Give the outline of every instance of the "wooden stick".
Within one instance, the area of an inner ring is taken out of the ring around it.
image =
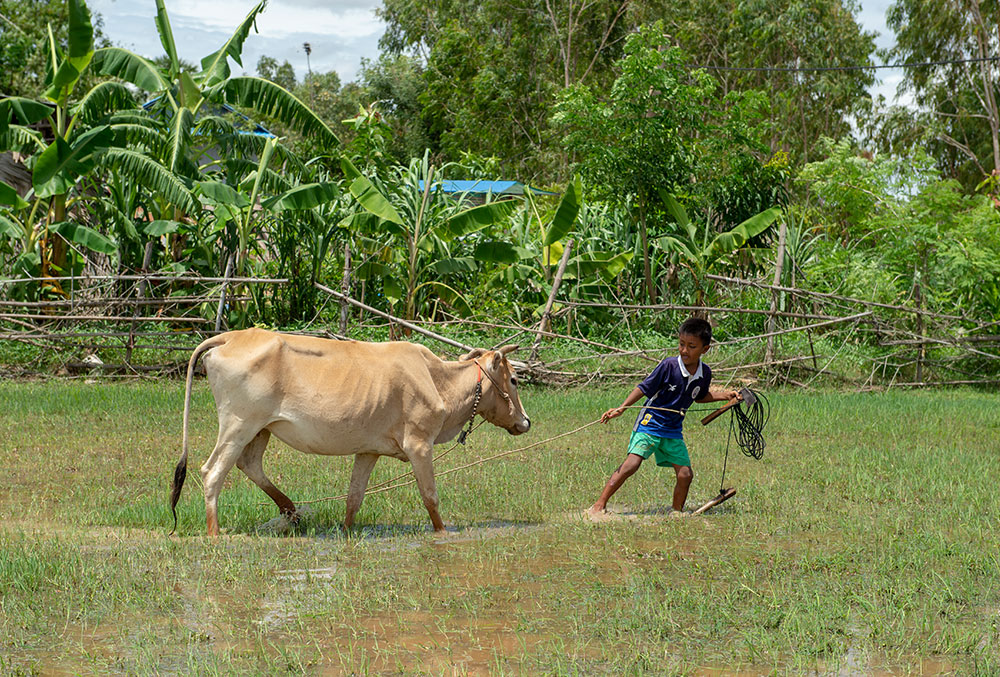
[[[722,503],[731,498],[736,494],[736,488],[727,488],[718,495],[693,512],[693,515],[700,515],[711,508]]]
[[[719,306],[677,305],[671,304],[623,304],[592,302],[584,302],[565,300],[559,300],[559,304],[567,306],[606,308],[626,310],[658,310],[699,311],[723,313],[769,315],[771,311],[767,310],[748,308],[739,308]],[[797,313],[785,311],[777,311],[775,316],[796,319],[835,319],[836,316],[828,315]]]
[[[768,314],[767,330],[770,334],[767,339],[764,362],[771,362],[774,358],[774,335],[778,309],[779,292],[772,290],[772,295],[769,316]],[[787,225],[787,219],[782,218],[780,227],[778,248],[776,256],[775,272],[773,285],[776,286],[780,284],[784,260]]]
[[[423,335],[464,351],[471,352],[474,348],[467,345],[427,330],[417,325],[374,308],[343,294],[317,282],[313,285],[320,290],[328,294],[369,312],[375,315],[392,321]]]
[[[870,310],[850,316],[803,326],[791,328],[749,337],[743,337],[715,343],[712,345],[730,345],[746,341],[759,340],[767,337],[814,329],[826,326],[854,321],[864,318],[873,314]]]
[[[197,317],[139,317],[135,318],[124,316],[80,315],[40,315],[13,313],[0,313],[0,319],[30,319],[48,322],[65,321],[106,321],[111,322],[138,321],[146,322],[211,323],[208,319]]]
[[[704,277],[719,281],[757,287],[764,289],[771,289],[801,295],[837,300],[865,306],[873,306],[931,317],[943,319],[974,322],[970,318],[931,312],[898,305],[887,304],[861,299],[788,287],[765,284],[755,281],[710,274],[706,274]]]
[[[535,340],[532,345],[529,356],[529,362],[533,362],[537,361],[538,350],[542,340],[544,331],[548,328],[547,325],[553,304],[564,274],[567,264],[572,246],[574,240],[571,239],[566,242],[549,295],[542,314]]]
[[[242,277],[222,278],[218,277],[154,275],[98,275],[94,276],[60,277],[33,277],[13,279],[0,279],[0,285],[30,282],[41,282],[71,280],[76,280],[81,282],[92,281],[137,281],[141,280],[171,282],[182,281],[219,283],[224,282],[235,283],[288,283],[288,278],[264,278]]]
[[[197,305],[210,300],[208,296],[185,296],[181,297],[155,298],[140,299],[125,297],[112,297],[90,300],[54,301],[24,302],[0,300],[0,307],[35,308],[53,308],[98,307],[110,305],[125,305],[152,306],[175,305]],[[252,297],[229,297],[230,300],[248,300]]]

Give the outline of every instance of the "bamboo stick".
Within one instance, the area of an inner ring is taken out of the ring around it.
[[[714,345],[730,345],[746,341],[759,340],[763,338],[819,328],[827,326],[859,320],[872,315],[872,311],[866,311],[855,315],[803,326],[780,330],[750,337],[743,337],[715,343]]]
[[[970,318],[965,317],[931,312],[898,305],[887,304],[833,294],[772,285],[755,281],[710,274],[705,274],[707,278],[719,281],[787,292],[793,294],[832,299],[857,304],[907,312],[934,318],[973,322]]]
[[[556,271],[552,286],[539,323],[535,339],[531,347],[528,361],[533,362],[537,361],[537,354],[543,338],[543,333],[548,327],[548,323],[552,307],[554,302],[566,268],[573,243],[573,239],[569,239],[566,243]]]
[[[46,322],[67,321],[99,321],[118,322],[131,321],[156,322],[179,323],[210,323],[211,320],[198,317],[187,318],[183,317],[140,317],[134,318],[126,316],[78,315],[38,315],[15,313],[0,313],[0,319],[26,319],[41,320]]]
[[[559,300],[559,304],[567,306],[607,308],[626,310],[657,310],[699,311],[725,313],[770,315],[771,311],[761,309],[726,307],[687,305],[663,304],[651,304],[647,305],[635,304],[620,304],[593,302],[584,302],[565,300]],[[775,316],[796,319],[834,319],[838,316],[830,315],[797,313],[786,311],[777,311]]]
[[[27,308],[64,308],[87,307],[99,307],[109,305],[127,305],[150,306],[177,305],[197,305],[211,300],[209,296],[193,296],[152,298],[140,299],[116,296],[103,299],[64,301],[50,301],[24,302],[0,300],[0,307]],[[241,300],[248,300],[252,297],[229,297],[230,301]]]
[[[0,285],[31,282],[39,282],[73,280],[82,282],[91,281],[138,281],[142,280],[151,281],[173,282],[182,281],[220,283],[224,282],[235,283],[288,283],[288,278],[218,277],[187,276],[183,275],[172,276],[168,275],[131,275],[105,275],[66,277],[35,277],[12,279],[0,279]]]
[[[471,352],[474,348],[472,347],[423,328],[417,325],[374,308],[323,285],[315,281],[314,286],[318,289],[336,298],[341,299],[352,305],[360,308],[377,316],[385,318],[419,333],[466,352]]]

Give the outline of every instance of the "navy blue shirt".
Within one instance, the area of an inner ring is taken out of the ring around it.
[[[665,359],[637,386],[647,399],[636,420],[633,430],[663,438],[682,439],[683,415],[652,408],[659,407],[681,411],[686,411],[696,399],[704,397],[708,394],[712,376],[711,369],[701,361],[694,374],[689,373],[679,356]]]

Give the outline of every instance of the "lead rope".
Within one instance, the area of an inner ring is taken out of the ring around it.
[[[476,360],[477,370],[477,380],[474,392],[474,403],[471,416],[468,422],[468,428],[461,431],[457,440],[457,444],[465,445],[465,441],[468,434],[472,432],[475,418],[478,412],[478,408],[482,393],[482,368]]]
[[[435,479],[467,468],[477,466],[504,457],[531,449],[579,432],[601,422],[600,418],[572,430],[523,447],[506,451],[459,466],[439,472],[435,472]],[[416,479],[405,479],[412,477],[412,472],[407,472],[369,487],[366,491],[365,497],[410,485],[415,483]],[[347,499],[347,494],[315,499],[296,501],[297,506],[337,500],[343,500]],[[636,404],[625,409],[639,409],[643,408],[667,411],[684,415],[683,411],[659,407],[650,407]],[[459,446],[457,443],[433,459],[435,462]],[[260,506],[271,505],[267,502],[260,502]],[[477,428],[487,421],[483,420],[475,427]],[[702,409],[688,411],[704,411]]]

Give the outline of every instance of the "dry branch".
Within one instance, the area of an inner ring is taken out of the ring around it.
[[[969,317],[949,315],[903,306],[882,303],[834,294],[818,292],[789,287],[768,284],[755,281],[711,274],[707,274],[706,277],[713,280],[777,291],[783,291],[791,294],[831,299],[866,306],[871,306],[904,312],[927,317],[959,321],[974,322]]]
[[[316,288],[336,298],[367,311],[375,315],[392,321],[400,325],[453,347],[458,348],[466,352],[472,351],[473,347],[467,345],[427,330],[417,325],[374,308],[319,283],[314,283]]]
[[[139,317],[135,318],[120,316],[82,315],[41,315],[10,313],[0,313],[0,319],[27,319],[47,322],[68,321],[97,321],[120,322],[132,321],[143,322],[190,323],[208,323],[212,321],[198,317]]]
[[[850,316],[803,326],[780,330],[750,337],[743,337],[715,343],[715,345],[730,345],[747,341],[754,341],[773,336],[781,335],[795,332],[806,331],[823,327],[859,320],[871,315],[872,311],[866,311],[861,313]]]

